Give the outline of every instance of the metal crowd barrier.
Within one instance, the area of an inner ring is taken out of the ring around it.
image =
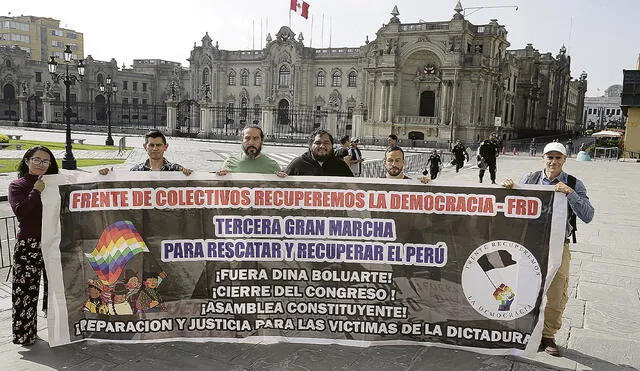
[[[409,153],[405,153],[405,162],[404,173],[410,173],[415,172],[421,174],[427,167],[427,162],[432,152]],[[385,176],[385,170],[382,158],[378,161],[371,161],[363,163],[362,170],[362,177],[369,177],[376,178]],[[444,166],[446,166],[453,160],[453,155],[448,152],[442,152],[440,156]]]
[[[17,229],[17,221],[15,216],[0,217],[0,268],[9,268],[12,266],[13,248],[15,244]]]

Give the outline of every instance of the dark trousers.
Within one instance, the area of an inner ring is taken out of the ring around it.
[[[439,168],[437,167],[430,167],[430,177],[432,180],[437,178],[437,176],[439,172]]]
[[[455,158],[456,162],[456,172],[459,172],[459,168],[460,169],[463,167],[465,158],[463,157],[457,157]]]
[[[487,163],[490,175],[490,178],[493,184],[496,180],[496,164],[495,160]],[[479,177],[481,184],[485,173],[485,169],[480,169],[479,172]]]
[[[45,290],[47,286],[46,278],[46,274],[44,270],[44,262],[40,245],[40,241],[31,238],[26,240],[18,240],[15,247],[13,259],[12,298],[13,305],[12,309],[13,319],[13,343],[29,345],[35,342],[37,334],[37,306],[41,274],[45,276]],[[43,300],[45,305],[47,301],[47,291],[45,291]]]

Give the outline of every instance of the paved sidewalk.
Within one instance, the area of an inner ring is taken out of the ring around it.
[[[175,370],[179,369],[200,370],[532,370],[632,370],[640,368],[640,218],[640,199],[632,194],[640,182],[640,164],[612,162],[577,162],[570,158],[564,168],[584,181],[596,211],[594,220],[589,225],[578,221],[578,244],[572,245],[570,296],[563,327],[557,337],[558,344],[567,349],[563,358],[555,358],[539,352],[533,359],[491,356],[434,347],[412,346],[386,346],[366,348],[301,344],[272,344],[198,343],[176,342],[149,344],[115,344],[92,342],[82,342],[55,348],[48,347],[46,323],[42,317],[39,334],[44,340],[28,348],[11,344],[11,310],[10,285],[3,282],[7,270],[0,270],[0,349],[1,370],[49,370],[54,369],[77,370]],[[222,160],[208,144],[201,146],[193,142],[173,140],[167,157],[184,164],[197,164],[194,168],[210,169]],[[517,179],[526,172],[541,169],[543,160],[526,156],[501,156],[498,160],[498,179],[509,177]],[[450,168],[445,169],[436,181],[440,184],[477,184],[477,169],[466,167],[458,175]],[[146,157],[135,149],[128,157],[125,167]]]

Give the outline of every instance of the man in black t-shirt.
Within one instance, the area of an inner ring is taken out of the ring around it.
[[[351,145],[350,137],[347,134],[340,139],[341,147],[335,149],[334,153],[335,157],[341,160],[344,160],[347,164],[351,164],[349,162],[350,158],[349,153],[349,149]]]

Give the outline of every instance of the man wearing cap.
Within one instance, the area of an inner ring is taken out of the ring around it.
[[[555,185],[555,192],[561,192],[565,194],[568,202],[568,211],[563,252],[561,264],[547,292],[547,303],[544,315],[544,327],[539,350],[555,356],[561,356],[555,341],[555,334],[561,328],[562,320],[562,315],[568,299],[567,295],[570,261],[569,237],[573,235],[575,244],[575,217],[580,218],[584,223],[589,223],[594,215],[594,209],[588,198],[585,184],[562,170],[567,158],[566,148],[560,142],[553,142],[545,145],[542,158],[545,166],[543,170],[527,174],[520,180],[519,184],[532,184]],[[514,187],[513,179],[505,179],[501,184],[506,188],[510,189]]]
[[[242,153],[236,154],[229,157],[225,160],[221,168],[216,175],[225,175],[229,173],[250,173],[275,174],[281,177],[286,177],[286,173],[282,172],[279,165],[276,161],[261,153],[264,136],[263,132],[260,126],[252,124],[245,127],[242,132]]]
[[[349,154],[351,158],[349,161],[350,168],[353,175],[357,177],[361,175],[362,165],[363,160],[361,152],[358,147],[359,143],[359,138],[353,137],[351,140],[351,147],[349,151]]]
[[[333,147],[333,138],[330,133],[320,128],[310,135],[308,143],[309,150],[300,156],[292,160],[285,171],[289,175],[335,176],[341,176],[352,177],[353,175],[345,161],[337,159],[334,154]]]

